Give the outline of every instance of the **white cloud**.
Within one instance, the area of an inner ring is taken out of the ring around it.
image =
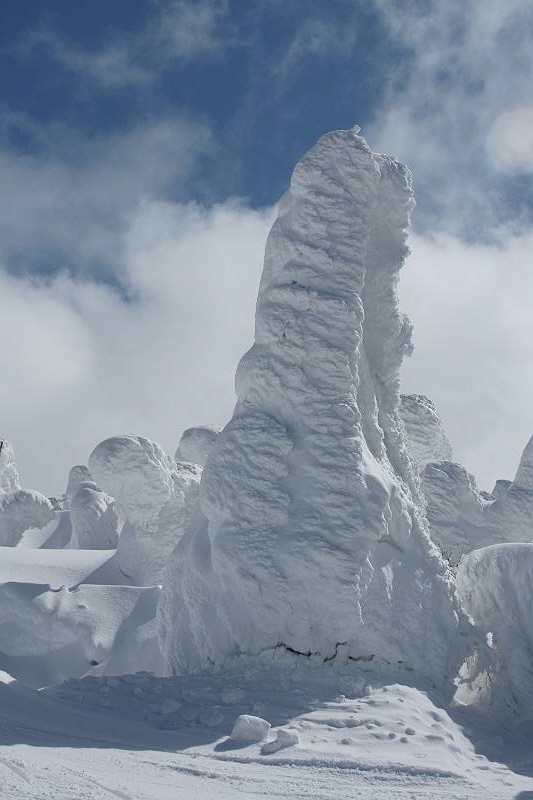
[[[30,127],[22,132],[38,138],[37,155],[15,153],[7,147],[0,149],[0,183],[4,200],[0,224],[0,259],[5,265],[22,269],[51,267],[67,266],[74,272],[92,270],[119,279],[124,265],[124,236],[128,215],[137,205],[142,197],[166,196],[177,187],[183,189],[201,157],[212,149],[212,142],[208,129],[184,119],[173,118],[144,123],[126,132],[93,139],[59,126],[34,130]]]
[[[402,305],[414,324],[414,355],[405,361],[402,374],[402,390],[427,394],[434,400],[445,424],[456,458],[475,474],[482,488],[490,490],[497,477],[513,478],[522,450],[533,433],[533,340],[531,336],[531,300],[533,296],[533,273],[531,269],[533,233],[510,237],[501,247],[465,243],[450,234],[433,237],[411,236],[412,254],[405,267],[400,282]]]
[[[422,3],[417,0],[374,0],[393,38],[408,55],[391,62],[389,86],[382,99],[373,124],[365,130],[373,147],[391,152],[407,163],[413,171],[416,186],[423,190],[424,204],[417,212],[418,223],[458,232],[470,238],[489,239],[509,210],[501,199],[500,178],[487,156],[486,137],[495,120],[508,110],[532,104],[533,47],[533,17],[529,0],[485,0],[481,3],[466,3],[461,0],[432,0]],[[515,198],[514,216],[521,199]]]
[[[499,115],[489,130],[487,138],[487,150],[496,167],[505,172],[533,172],[533,106],[510,109]]]
[[[253,340],[253,314],[262,261],[263,246],[272,216],[270,211],[250,211],[231,201],[206,211],[196,206],[146,201],[131,213],[124,237],[127,282],[134,300],[129,300],[110,287],[60,273],[46,281],[11,276],[0,270],[0,339],[13,345],[0,348],[0,373],[4,390],[0,395],[1,435],[14,442],[24,485],[55,493],[62,492],[70,465],[86,461],[91,450],[103,437],[126,432],[138,432],[158,441],[172,454],[185,427],[205,423],[223,424],[230,415],[235,400],[233,381],[238,359]]]

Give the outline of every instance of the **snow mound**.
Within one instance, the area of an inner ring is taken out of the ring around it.
[[[69,497],[69,504],[72,533],[69,546],[73,548],[102,550],[107,549],[116,549],[118,540],[119,521],[115,506],[114,499],[99,489],[93,481],[86,481],[79,484],[76,492]]]
[[[13,447],[7,440],[0,440],[0,494],[3,492],[14,492],[21,488],[17,468],[15,462]]]
[[[477,683],[480,691],[493,712],[505,723],[515,725],[523,721],[533,721],[533,666],[531,655],[533,648],[533,595],[531,589],[533,582],[533,543],[505,543],[476,550],[463,557],[460,563],[457,576],[457,585],[464,607],[479,629],[487,635],[492,651],[492,663],[478,665]]]
[[[259,717],[251,715],[239,715],[234,724],[230,738],[237,742],[261,742],[266,740],[271,726],[269,722]]]
[[[125,520],[118,543],[118,559],[123,572],[138,585],[151,585],[161,583],[172,551],[180,539],[196,499],[201,468],[193,464],[183,463],[178,464],[163,452],[159,445],[142,437],[132,436],[123,436],[108,439],[99,444],[90,456],[89,463],[90,472],[101,487],[115,499],[116,509]]]
[[[406,429],[408,448],[416,464],[421,471],[427,463],[439,461],[452,461],[452,448],[447,438],[433,402],[425,395],[412,394],[410,395],[401,395],[399,412]]]
[[[210,451],[217,440],[220,433],[220,429],[209,426],[200,426],[187,429],[183,433],[177,450],[175,456],[176,461],[188,462],[204,466]]]
[[[55,518],[56,514],[49,499],[38,492],[19,489],[11,492],[0,493],[0,546],[15,546],[20,542],[25,532],[30,529],[43,529]]]
[[[390,157],[374,154],[354,129],[326,134],[297,166],[268,240],[256,312],[255,343],[239,364],[236,377],[238,402],[232,419],[219,436],[208,457],[202,477],[199,503],[171,559],[160,605],[161,640],[168,672],[185,672],[222,664],[238,654],[253,656],[280,648],[320,660],[334,659],[342,650],[351,658],[398,662],[441,685],[455,674],[465,640],[457,632],[465,625],[443,562],[430,541],[422,515],[417,473],[410,459],[399,414],[399,370],[404,355],[411,352],[411,326],[399,310],[396,290],[399,271],[407,253],[406,232],[413,203],[409,170]]]

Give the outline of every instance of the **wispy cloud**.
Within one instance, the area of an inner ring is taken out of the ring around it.
[[[279,84],[283,86],[293,81],[302,69],[304,69],[309,59],[318,60],[326,59],[332,61],[345,59],[349,56],[356,44],[358,32],[354,19],[337,19],[332,15],[326,18],[311,18],[302,17],[301,23],[289,43],[280,61],[274,67],[274,75]]]
[[[0,262],[16,271],[43,270],[67,266],[74,272],[91,272],[119,280],[124,266],[124,234],[129,216],[144,198],[181,197],[186,191],[189,179],[197,167],[199,159],[212,149],[212,139],[209,130],[184,118],[169,118],[140,124],[130,130],[93,138],[61,125],[37,126],[26,119],[11,115],[3,121],[3,148],[0,144],[0,182],[5,200],[0,218]],[[31,155],[10,148],[8,142],[14,126],[17,140],[23,137],[32,141]]]
[[[533,47],[533,17],[529,0],[485,0],[481,4],[453,0],[443,3],[436,0],[374,0],[391,35],[402,49],[403,55],[397,64],[391,63],[389,88],[381,100],[372,126],[367,131],[374,145],[394,152],[412,168],[422,203],[415,218],[421,224],[446,228],[474,238],[494,236],[497,229],[510,226],[527,211],[516,194],[510,204],[505,176],[501,175],[493,157],[490,132],[500,115],[518,107],[533,109]]]
[[[164,70],[177,62],[185,63],[193,59],[213,57],[222,53],[232,40],[231,27],[228,20],[228,8],[226,0],[151,0],[144,27],[136,33],[114,30],[109,32],[104,43],[93,49],[88,49],[62,35],[52,27],[29,31],[15,46],[16,52],[22,57],[29,57],[35,52],[46,52],[50,58],[68,70],[93,82],[102,89],[113,89],[150,84],[158,78]]]

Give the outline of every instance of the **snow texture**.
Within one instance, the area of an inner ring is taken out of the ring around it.
[[[118,559],[123,572],[138,585],[161,584],[170,555],[183,533],[196,499],[201,471],[201,467],[188,463],[177,463],[155,443],[137,435],[109,438],[98,445],[90,456],[89,463],[90,472],[101,487],[115,499],[116,508],[125,521],[118,543]]]
[[[200,426],[187,429],[183,433],[177,450],[175,456],[176,461],[188,462],[204,466],[210,451],[217,440],[220,433],[220,429],[209,426]]]
[[[233,658],[282,649],[323,660],[341,657],[399,663],[441,685],[452,679],[464,654],[466,622],[455,598],[451,579],[428,535],[422,514],[417,472],[408,454],[399,413],[399,370],[404,355],[411,352],[411,325],[399,310],[396,290],[399,271],[407,254],[406,233],[413,201],[409,171],[389,156],[373,154],[356,129],[326,134],[297,166],[268,240],[256,312],[255,343],[239,364],[236,377],[238,400],[234,415],[209,454],[202,478],[199,504],[172,558],[159,607],[161,641],[168,672],[183,673],[226,663]]]
[[[479,689],[492,712],[501,723],[514,726],[524,721],[533,722],[533,665],[531,657],[533,646],[533,543],[506,543],[483,548],[472,552],[461,560],[457,576],[457,585],[465,608],[481,631],[487,636],[492,650],[492,658],[488,663],[474,664],[478,671],[476,676]]]
[[[432,401],[427,396],[416,394],[401,395],[400,402],[400,415],[406,430],[408,448],[414,461],[421,471],[428,462],[452,461],[452,448],[447,438],[439,416]]]

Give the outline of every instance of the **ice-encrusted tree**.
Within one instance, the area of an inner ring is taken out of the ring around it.
[[[462,658],[459,631],[467,630],[444,565],[428,536],[420,501],[417,472],[408,456],[399,415],[399,371],[403,356],[411,351],[411,325],[398,309],[397,276],[407,254],[406,236],[413,199],[409,170],[391,157],[374,154],[356,128],[327,134],[298,162],[268,240],[256,311],[255,343],[240,361],[236,376],[237,404],[234,415],[213,446],[204,469],[196,511],[170,562],[159,610],[160,639],[169,672],[183,672],[282,649],[327,660],[341,653],[346,657],[401,664],[443,685]]]

